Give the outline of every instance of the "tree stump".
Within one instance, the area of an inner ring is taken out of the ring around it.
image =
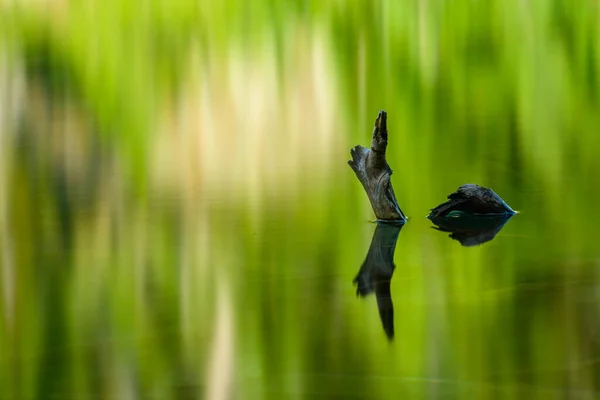
[[[387,121],[387,112],[380,110],[376,120],[372,135],[372,140],[370,149],[358,145],[351,149],[352,160],[347,161],[349,165],[355,173],[366,192],[376,216],[378,222],[393,224],[404,224],[407,220],[397,201],[392,187],[390,178],[393,172],[386,160],[386,152],[388,140]]]

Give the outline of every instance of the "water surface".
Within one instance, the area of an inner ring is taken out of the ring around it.
[[[46,13],[7,5],[0,43],[0,350],[0,398],[111,398],[304,399],[324,398],[491,399],[495,398],[588,399],[600,397],[600,290],[597,207],[600,201],[599,124],[598,6],[589,1],[576,9],[559,1],[531,4],[519,1],[458,2],[422,1],[316,4],[288,8],[261,0],[246,8],[231,0],[219,5],[186,3],[172,9],[155,0],[143,8],[111,0],[102,4],[59,3]],[[386,317],[382,322],[375,293],[359,298],[354,280],[367,257],[376,228],[366,194],[346,163],[352,145],[368,145],[378,109],[388,111],[388,160],[396,196],[410,221],[398,232],[392,267],[387,253],[385,267],[394,272],[388,287],[383,284]],[[510,206],[520,211],[488,242],[470,248],[434,229],[426,214],[465,182],[493,188]]]

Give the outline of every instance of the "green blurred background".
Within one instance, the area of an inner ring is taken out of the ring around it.
[[[0,0],[0,399],[154,398],[257,399],[363,398],[368,399],[591,399],[600,397],[600,251],[596,237],[600,199],[600,2],[567,0],[237,1],[178,1]],[[378,109],[388,111],[388,160],[395,172],[392,179],[399,202],[410,219],[398,238],[392,287],[397,337],[388,343],[380,323],[375,298],[357,299],[352,281],[366,255],[374,229],[372,211],[361,186],[346,163],[352,145],[367,145]],[[513,218],[491,243],[468,249],[431,228],[425,214],[464,182],[490,186],[522,214]]]

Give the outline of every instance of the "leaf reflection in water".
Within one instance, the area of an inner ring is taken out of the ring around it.
[[[449,237],[460,242],[462,246],[468,247],[475,246],[491,241],[500,231],[512,216],[511,214],[493,215],[476,215],[465,213],[460,213],[452,212],[444,216],[431,218],[429,219],[436,225],[433,228],[443,232],[450,232]]]

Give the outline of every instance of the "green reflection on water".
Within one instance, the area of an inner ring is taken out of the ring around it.
[[[2,273],[0,309],[0,386],[6,398],[367,398],[592,398],[598,396],[598,247],[595,238],[599,180],[599,14],[596,3],[497,1],[307,2],[295,6],[265,1],[250,4],[147,1],[146,7],[113,1],[98,3],[57,1],[50,7],[3,5],[0,31],[0,110],[0,246]],[[375,228],[368,200],[346,163],[350,146],[368,143],[376,110],[387,109],[390,134],[388,153],[398,200],[411,219],[397,239],[391,288],[394,307],[395,341],[387,342],[374,297],[357,299],[352,281],[368,250]],[[492,188],[521,212],[487,244],[467,249],[432,228],[424,215],[460,185],[469,181]]]

